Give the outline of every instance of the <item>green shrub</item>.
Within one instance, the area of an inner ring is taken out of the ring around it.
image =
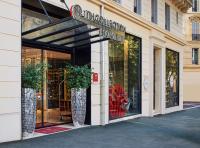
[[[81,66],[73,66],[69,64],[66,66],[67,70],[67,71],[65,75],[66,75],[66,80],[68,88],[79,88],[77,89],[84,88],[88,88],[91,84],[91,78],[92,72],[91,68],[87,65]]]
[[[39,64],[25,64],[22,68],[22,88],[31,88],[37,90],[41,90],[43,79],[43,72],[44,70],[47,66],[47,64],[43,64],[41,63]]]

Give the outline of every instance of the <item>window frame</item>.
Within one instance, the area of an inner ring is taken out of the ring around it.
[[[192,63],[193,65],[198,65],[199,64],[199,48],[192,48]],[[197,56],[197,58],[195,58]],[[197,55],[195,56],[195,55]]]
[[[170,31],[171,25],[171,17],[170,14],[171,16],[170,5],[166,3],[165,3],[165,29],[169,31]]]
[[[155,23],[156,25],[158,22],[158,1],[156,0],[151,0],[151,22]]]
[[[142,13],[142,0],[134,0],[134,10],[133,11],[138,14],[141,15]]]

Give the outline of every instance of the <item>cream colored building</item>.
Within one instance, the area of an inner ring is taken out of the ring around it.
[[[185,31],[187,44],[186,48],[184,52],[184,69],[183,78],[184,96],[184,101],[189,102],[200,102],[200,76],[199,78],[200,72],[200,67],[199,62],[200,56],[199,58],[200,46],[200,1],[198,0],[193,0],[193,7],[189,9],[187,14],[184,15],[185,21]]]
[[[76,0],[72,1],[68,0],[66,4],[70,7],[77,4],[81,6],[83,10],[87,10],[95,14],[99,14],[109,20],[115,21],[126,27],[126,37],[123,43],[110,40],[92,43],[90,48],[91,52],[86,57],[90,55],[90,65],[99,76],[99,80],[92,83],[91,89],[89,95],[90,109],[88,115],[90,125],[103,125],[124,120],[140,117],[151,117],[158,114],[166,114],[172,112],[183,110],[183,53],[187,45],[184,34],[184,23],[183,16],[187,9],[191,7],[191,0],[134,0]],[[21,0],[0,0],[0,91],[0,142],[19,140],[21,139],[21,65],[26,58],[31,59],[30,55],[36,54],[31,51],[38,51],[43,53],[48,56],[47,52],[52,52],[45,42],[42,43],[43,47],[39,47],[39,42],[28,39],[22,35],[22,45],[21,42],[21,23],[23,28],[26,23],[26,18],[40,19],[43,21],[35,21],[36,23],[48,20],[44,15],[39,13],[37,5],[32,5],[31,2],[38,0],[28,1],[22,0],[23,4],[21,8]],[[60,16],[53,11],[57,9],[68,12],[64,3],[59,0],[43,0],[44,5],[46,6],[50,16],[58,19],[62,18],[64,14]],[[56,109],[47,103],[42,113],[48,112],[48,117],[44,115],[41,123],[44,128],[44,123],[52,121],[53,117],[49,118]],[[115,91],[120,94],[118,99],[122,99],[125,103],[117,107],[114,105],[117,97],[113,98]],[[21,10],[25,17],[21,19]],[[81,59],[81,54],[76,58]],[[44,99],[48,94],[43,94]],[[30,8],[36,8],[31,11]]]

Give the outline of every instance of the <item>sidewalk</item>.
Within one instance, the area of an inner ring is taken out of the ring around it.
[[[200,108],[195,108],[187,110],[166,115],[149,118],[143,118],[112,124],[105,126],[89,127],[81,129],[73,130],[52,135],[16,142],[0,144],[0,148],[200,148]]]

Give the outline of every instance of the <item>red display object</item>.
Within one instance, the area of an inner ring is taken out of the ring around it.
[[[128,103],[128,98],[127,94],[124,90],[122,86],[120,84],[117,84],[113,85],[113,86],[109,88],[109,114],[111,119],[120,118],[120,117],[124,117],[126,113],[125,105]]]
[[[98,73],[93,73],[93,82],[98,82]]]

